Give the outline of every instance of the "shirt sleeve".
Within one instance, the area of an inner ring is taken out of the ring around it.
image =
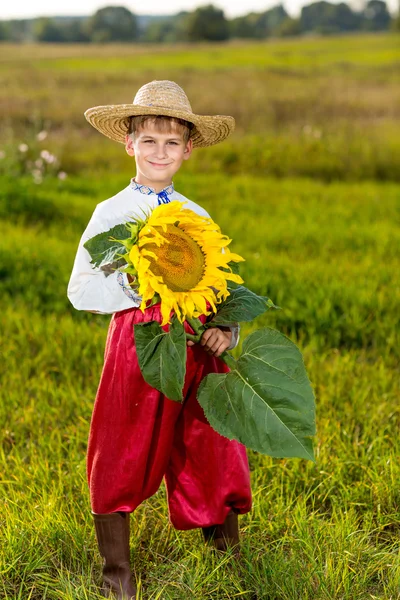
[[[67,293],[69,299],[73,306],[78,310],[94,311],[103,314],[110,314],[140,305],[140,297],[130,287],[125,273],[117,270],[109,274],[91,264],[89,252],[84,248],[83,244],[92,237],[111,228],[115,223],[111,225],[103,215],[98,205],[95,210],[91,219],[80,240],[69,283]]]
[[[238,323],[235,325],[230,327],[230,329],[232,333],[232,337],[231,342],[228,348],[227,347],[227,351],[234,349],[238,344],[240,336],[240,326]]]

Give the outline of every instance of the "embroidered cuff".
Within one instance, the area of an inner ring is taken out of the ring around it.
[[[121,287],[125,295],[137,304],[139,303],[140,305],[140,298],[132,289],[129,284],[128,278],[126,273],[119,271],[118,270],[117,277],[117,281],[118,283]]]
[[[232,333],[232,337],[230,346],[227,349],[228,351],[233,349],[238,345],[240,334],[240,325],[238,324],[234,326],[229,327]]]

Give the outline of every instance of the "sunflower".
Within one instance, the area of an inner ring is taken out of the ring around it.
[[[138,291],[142,298],[141,311],[158,295],[161,303],[162,325],[170,323],[171,310],[175,312],[181,323],[187,318],[197,317],[203,314],[210,315],[211,311],[207,309],[207,302],[214,313],[217,305],[229,295],[227,281],[244,283],[240,276],[232,272],[229,263],[243,261],[242,257],[231,252],[228,247],[231,241],[210,218],[200,216],[192,210],[184,208],[183,202],[175,201],[157,206],[146,219],[142,221],[133,246],[129,249],[129,261],[137,275]]]

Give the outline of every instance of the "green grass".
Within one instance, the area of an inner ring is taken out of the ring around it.
[[[183,68],[186,49],[167,50],[167,76],[176,71],[178,81],[195,96],[198,112],[234,112],[239,126],[231,142],[196,153],[176,177],[176,189],[204,206],[233,240],[232,249],[247,258],[241,272],[249,287],[272,298],[281,308],[242,328],[242,340],[253,328],[266,325],[284,332],[300,346],[317,398],[316,464],[295,460],[278,460],[249,452],[254,500],[253,511],[241,518],[242,558],[238,565],[229,555],[220,558],[204,547],[199,531],[177,532],[168,524],[165,488],[135,511],[132,520],[132,563],[142,599],[344,600],[397,600],[400,596],[400,441],[399,299],[400,187],[398,181],[398,104],[400,88],[394,77],[394,36],[347,36],[335,38],[191,48],[193,63],[207,64],[206,79],[216,85],[205,92],[200,79]],[[13,129],[13,134],[1,133],[6,155],[0,163],[0,292],[2,300],[0,361],[0,598],[6,600],[99,600],[100,559],[96,547],[85,474],[85,452],[91,412],[101,369],[109,317],[76,312],[66,299],[66,288],[78,240],[96,204],[125,187],[134,173],[122,147],[103,138],[80,121],[80,109],[129,92],[143,79],[163,76],[151,54],[140,59],[151,65],[138,74],[102,71],[103,56],[127,64],[145,49],[51,47],[17,48],[0,58],[11,69],[0,73],[5,120]],[[45,147],[56,153],[69,176],[64,182],[47,175],[41,184],[33,184],[27,157],[18,155],[17,142],[29,142],[30,161]],[[239,48],[244,62],[262,46],[281,61],[281,72],[254,65],[235,68]],[[83,54],[75,72],[44,67],[39,61],[52,62],[51,53],[64,62]],[[286,51],[310,70],[306,79],[288,69]],[[33,112],[28,117],[16,73],[24,73]],[[209,58],[214,54],[230,67],[215,74]],[[38,144],[34,133],[45,126],[50,137]],[[335,65],[324,75],[312,62],[317,51],[319,65]],[[86,59],[97,63],[92,74],[84,66]],[[60,103],[69,81],[69,101]],[[26,69],[39,60],[32,74]],[[339,63],[346,56],[349,69]],[[359,56],[365,46],[367,59]]]
[[[397,434],[400,423],[398,353],[399,342],[398,317],[399,288],[393,275],[397,265],[399,189],[395,184],[323,184],[310,181],[208,177],[190,177],[184,173],[179,177],[182,191],[200,201],[235,240],[235,249],[247,257],[242,274],[250,287],[273,298],[284,310],[269,314],[257,323],[275,326],[289,334],[301,347],[318,400],[317,464],[294,460],[275,460],[250,452],[254,498],[254,511],[241,519],[244,544],[242,564],[235,566],[230,559],[217,559],[203,548],[199,532],[176,533],[168,525],[164,490],[145,504],[133,517],[133,564],[146,598],[340,598],[346,599],[397,598],[399,593],[399,443]],[[35,202],[26,205],[24,214],[22,183],[16,207],[17,224],[4,227],[2,295],[8,299],[2,318],[3,344],[2,406],[3,438],[2,562],[4,598],[93,598],[100,565],[95,546],[85,479],[85,448],[91,409],[100,372],[108,317],[74,313],[64,295],[79,233],[97,201],[122,186],[120,179],[108,180],[103,191],[99,184],[70,179],[57,199],[57,183],[50,180],[35,190]],[[31,223],[36,208],[43,211],[52,196],[54,212],[41,222]],[[20,239],[17,261],[14,249]]]
[[[357,180],[373,179],[399,181],[400,143],[399,111],[400,103],[398,35],[393,34],[363,35],[283,40],[269,40],[265,42],[175,46],[119,45],[115,46],[43,45],[23,46],[2,44],[0,61],[0,100],[3,123],[0,133],[0,148],[10,153],[18,143],[28,141],[32,130],[46,129],[50,135],[42,145],[61,156],[64,169],[69,173],[81,173],[85,169],[120,171],[121,153],[117,144],[112,145],[87,124],[82,114],[88,107],[105,104],[130,103],[139,87],[152,79],[174,79],[187,91],[194,111],[200,114],[230,114],[236,118],[236,130],[227,144],[201,151],[195,170],[257,175],[317,177],[326,181],[338,179]]]
[[[364,34],[348,36],[313,37],[298,39],[276,39],[253,42],[234,41],[229,43],[177,45],[120,45],[108,46],[84,45],[42,46],[34,45],[25,47],[22,51],[11,44],[4,44],[0,66],[4,68],[25,62],[28,55],[32,68],[39,69],[73,70],[78,68],[81,72],[102,70],[107,73],[124,72],[132,68],[132,59],[136,70],[161,69],[167,64],[169,69],[218,69],[250,67],[254,68],[277,67],[282,68],[287,67],[313,72],[317,69],[335,67],[341,70],[353,64],[362,67],[382,67],[395,64],[399,62],[398,47],[396,34]]]

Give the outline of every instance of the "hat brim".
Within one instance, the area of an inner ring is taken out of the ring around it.
[[[233,117],[224,115],[206,116],[183,111],[154,106],[143,106],[132,104],[99,106],[88,109],[84,114],[88,122],[101,133],[113,140],[125,144],[125,138],[128,132],[130,117],[141,115],[157,115],[175,117],[191,122],[194,126],[190,136],[193,142],[193,147],[207,147],[223,141],[234,131],[235,121]]]

